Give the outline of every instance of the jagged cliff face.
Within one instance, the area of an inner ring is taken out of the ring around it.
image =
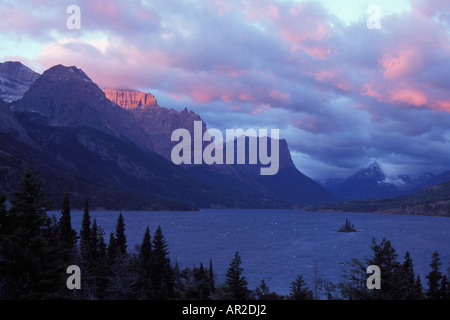
[[[187,129],[190,133],[193,139],[194,125],[194,121],[201,121],[200,116],[193,112],[186,109],[180,112],[173,109],[164,108],[159,106],[155,98],[152,94],[138,91],[128,90],[102,89],[108,99],[129,111],[133,114],[136,120],[146,132],[154,147],[154,151],[171,161],[171,149],[179,142],[171,142],[171,136],[173,131],[180,128]],[[203,122],[203,132],[206,131],[206,126]]]
[[[9,62],[0,63],[0,99],[8,103],[15,101],[21,98],[34,82],[39,78],[39,74],[30,69],[19,62],[7,61]]]
[[[152,94],[138,91],[134,90],[117,90],[108,88],[104,88],[103,91],[108,99],[114,102],[120,106],[127,110],[137,110],[145,109],[149,107],[154,107],[158,106],[157,102],[155,98]]]

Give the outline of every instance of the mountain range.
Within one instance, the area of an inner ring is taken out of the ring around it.
[[[305,206],[371,199],[389,198],[415,193],[422,189],[450,181],[450,170],[438,175],[427,173],[387,177],[376,161],[345,179],[328,179],[317,183],[297,169],[292,160],[287,140],[279,139],[279,172],[272,176],[260,176],[261,162],[254,165],[174,165],[170,158],[171,150],[178,142],[171,141],[171,134],[176,129],[185,128],[193,135],[194,121],[203,121],[202,132],[207,131],[207,125],[198,114],[185,108],[181,111],[161,107],[153,94],[128,89],[100,88],[79,67],[56,65],[39,74],[18,62],[0,62],[0,193],[11,194],[17,185],[23,170],[28,169],[34,171],[43,181],[50,201],[55,208],[59,206],[64,189],[69,188],[74,206],[81,207],[86,197],[94,208],[110,209],[165,210],[192,210],[203,207],[232,208],[300,208]],[[249,150],[247,137],[245,150]]]
[[[343,200],[363,200],[373,198],[383,198],[409,194],[416,192],[424,188],[446,182],[450,181],[450,170],[437,176],[431,173],[407,174],[403,174],[391,177],[387,177],[380,166],[377,161],[373,161],[368,167],[361,169],[354,174],[345,179],[327,179],[319,182],[322,186]]]
[[[94,208],[117,209],[168,210],[191,210],[202,207],[245,208],[289,208],[312,204],[338,201],[337,197],[297,170],[292,161],[286,141],[280,139],[280,171],[272,177],[262,177],[253,173],[253,169],[238,165],[202,165],[176,166],[170,160],[170,152],[174,144],[170,139],[171,133],[178,128],[184,128],[192,132],[194,121],[202,119],[196,114],[186,109],[180,112],[160,107],[153,95],[133,90],[101,89],[80,68],[57,65],[48,69],[40,75],[17,62],[0,63],[1,74],[0,109],[0,192],[11,193],[16,186],[24,169],[32,170],[43,180],[49,200],[55,208],[59,206],[64,189],[69,188],[74,206],[80,208],[86,197]]]

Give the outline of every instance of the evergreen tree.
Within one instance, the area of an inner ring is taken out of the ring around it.
[[[443,275],[441,281],[439,292],[440,296],[440,299],[444,300],[448,300],[450,297],[449,298],[448,285],[449,287],[448,282],[446,275]]]
[[[93,219],[92,226],[90,229],[89,234],[89,247],[87,248],[88,252],[84,254],[90,259],[90,265],[95,266],[99,258],[99,244],[100,238],[103,239],[103,235],[100,235],[96,219]],[[88,223],[82,223],[82,228],[87,227]],[[82,229],[80,233],[83,234],[83,229]],[[84,215],[83,217],[83,222],[84,220]],[[87,237],[84,239],[87,240]]]
[[[174,276],[172,266],[171,268],[167,243],[164,237],[160,226],[159,225],[154,234],[153,241],[151,277],[152,281],[152,299],[162,300],[163,299],[167,299],[173,296],[174,282]]]
[[[432,270],[426,277],[428,280],[428,289],[426,294],[428,299],[433,300],[437,300],[441,299],[441,293],[439,289],[442,278],[442,274],[439,269],[441,265],[439,253],[436,250],[432,255],[432,261],[430,265],[430,266]]]
[[[117,239],[115,238],[114,233],[111,232],[107,249],[107,258],[106,256],[109,265],[112,265],[116,260],[117,255],[118,257],[119,252],[119,248],[117,243]]]
[[[61,215],[59,222],[59,228],[60,238],[61,244],[65,250],[65,254],[63,256],[63,260],[68,266],[74,263],[76,254],[76,244],[77,240],[76,231],[72,229],[71,223],[70,202],[69,190],[66,189],[63,200]]]
[[[247,281],[243,275],[243,269],[241,265],[242,263],[241,258],[238,251],[236,252],[234,258],[230,264],[230,266],[226,274],[226,279],[227,291],[229,295],[231,300],[245,300],[249,298],[249,292],[248,285]]]
[[[290,298],[293,300],[313,300],[313,295],[312,291],[309,290],[301,274],[291,284]]]
[[[184,296],[185,290],[183,273],[181,271],[177,261],[176,260],[174,268],[173,266],[174,289],[174,299],[181,299],[185,298]]]
[[[80,251],[82,260],[86,266],[90,266],[91,258],[92,260],[91,254],[92,252],[91,247],[92,243],[91,236],[91,224],[89,210],[88,200],[86,198],[85,202],[82,221],[82,227],[80,231]]]
[[[413,262],[409,252],[407,251],[405,255],[404,260],[402,267],[403,275],[403,285],[404,295],[405,299],[410,300],[412,300],[417,299],[416,294],[416,287],[415,285],[416,283],[414,271]]]
[[[47,215],[47,206],[43,199],[42,183],[34,178],[32,172],[26,171],[20,184],[19,190],[14,193],[14,198],[11,202],[11,207],[9,211],[5,211],[4,202],[6,198],[2,197],[0,208],[0,298],[5,299],[52,299],[61,296],[65,277],[65,267],[60,258],[61,251],[56,238],[57,230],[56,224]]]
[[[260,284],[255,290],[255,294],[257,299],[260,300],[280,300],[283,298],[274,292],[270,292],[269,288],[266,283],[264,279],[263,279]]]
[[[258,287],[256,288],[255,293],[258,300],[266,300],[266,298],[270,293],[269,289],[264,279],[263,279]]]
[[[389,240],[383,239],[380,244],[377,244],[373,238],[372,250],[375,252],[373,258],[369,259],[367,263],[369,265],[377,265],[380,269],[382,277],[382,290],[370,290],[370,296],[372,299],[387,300],[395,299],[396,300],[405,298],[405,294],[403,284],[403,280],[402,273],[403,275],[402,265],[397,260],[397,255],[396,251]]]
[[[91,232],[91,253],[94,279],[95,297],[99,299],[105,299],[106,295],[106,291],[108,284],[109,265],[108,261],[107,250],[107,246],[104,240],[104,232],[102,228],[97,225],[96,218],[93,221]]]
[[[200,267],[197,269],[194,268],[194,278],[197,290],[199,294],[199,298],[203,300],[208,299],[210,294],[210,282],[209,284],[208,274],[204,267],[202,263],[200,263]]]
[[[118,248],[118,252],[124,256],[127,252],[127,242],[125,232],[125,224],[124,219],[122,215],[122,213],[120,213],[117,222],[115,231],[116,233],[115,235],[117,243]]]
[[[366,263],[361,262],[356,259],[352,259],[352,268],[339,284],[339,288],[343,297],[352,300],[364,300],[368,299],[385,300],[393,300],[406,299],[406,296],[412,293],[405,289],[411,283],[407,284],[404,271],[403,265],[397,261],[397,254],[390,241],[384,239],[378,245],[374,238],[372,248],[374,253],[373,258],[367,259]],[[367,277],[366,268],[370,265],[375,265],[379,267],[381,272],[381,290],[369,290],[366,285]],[[409,256],[406,260],[406,266],[408,270],[408,278],[412,273],[412,261]]]
[[[148,225],[144,234],[144,236],[140,248],[139,255],[137,260],[138,264],[137,270],[139,275],[138,284],[138,289],[143,297],[148,299],[151,298],[151,278],[152,256],[152,246],[150,232]]]
[[[414,287],[414,290],[413,299],[418,300],[423,300],[425,297],[423,291],[423,287],[421,281],[420,275],[417,275]]]
[[[212,293],[216,292],[215,291],[215,278],[213,268],[212,259],[210,259],[210,265],[208,270],[208,274],[209,290]]]

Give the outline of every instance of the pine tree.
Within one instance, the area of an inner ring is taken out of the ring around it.
[[[151,286],[152,288],[151,279],[152,255],[152,246],[150,232],[148,225],[144,234],[144,236],[140,248],[139,255],[137,260],[138,264],[137,268],[139,276],[138,283],[138,289],[143,297],[148,299],[151,298]]]
[[[89,210],[88,200],[86,198],[85,202],[82,221],[82,227],[80,231],[80,251],[82,260],[86,266],[90,266],[91,258],[92,260],[91,253],[91,224]]]
[[[425,297],[423,291],[423,287],[421,281],[420,275],[417,275],[414,287],[414,291],[413,298],[416,300],[421,300],[425,299]]]
[[[380,244],[376,244],[375,239],[373,239],[372,249],[374,252],[373,258],[368,260],[368,265],[377,265],[380,269],[382,277],[382,290],[371,290],[370,293],[371,298],[380,300],[401,299],[405,298],[402,284],[403,279],[402,274],[402,266],[397,260],[397,255],[396,251],[389,240],[383,239]]]
[[[439,253],[436,250],[432,255],[432,261],[430,265],[430,266],[432,270],[426,277],[428,280],[428,289],[426,294],[428,299],[433,300],[437,300],[441,299],[441,293],[439,289],[441,280],[442,280],[442,274],[439,270],[441,265]]]
[[[440,299],[444,300],[448,300],[450,297],[449,298],[448,285],[448,281],[446,275],[443,275],[441,280],[439,292],[440,296]]]
[[[267,300],[267,297],[270,295],[270,291],[264,279],[263,279],[258,287],[256,288],[255,293],[258,300]]]
[[[208,274],[209,290],[212,293],[216,292],[215,291],[215,278],[213,268],[212,259],[210,259],[210,265],[208,270]]]
[[[159,225],[154,234],[153,240],[152,263],[152,270],[151,274],[152,284],[152,299],[158,299],[156,300],[166,299],[173,296],[174,283],[174,279],[173,270],[170,264],[170,261],[167,243],[162,233],[161,227]]]
[[[230,266],[226,274],[226,279],[227,291],[229,295],[231,300],[245,300],[249,298],[249,293],[248,285],[247,281],[243,275],[243,269],[241,265],[242,263],[241,258],[238,251],[236,252],[234,258],[230,264]]]
[[[291,283],[290,299],[295,300],[313,300],[313,295],[312,291],[309,290],[302,276],[303,275],[299,275],[294,282]]]
[[[116,237],[115,238],[114,233],[111,232],[107,249],[107,260],[109,265],[110,265],[114,264],[119,253],[119,250]]]
[[[61,297],[65,274],[65,267],[60,258],[61,251],[56,238],[57,234],[55,220],[51,220],[47,215],[47,204],[43,201],[44,195],[41,182],[34,178],[32,172],[26,171],[20,184],[20,188],[14,194],[10,210],[6,212],[4,205],[4,196],[0,208],[0,219],[2,223],[0,227],[0,278],[1,282],[0,299],[43,299]]]
[[[416,299],[415,292],[415,284],[416,284],[414,271],[413,262],[409,252],[407,251],[405,255],[404,260],[402,267],[403,277],[403,286],[404,298],[408,300]]]
[[[125,224],[124,219],[122,215],[122,213],[120,213],[117,222],[115,231],[116,233],[115,235],[119,252],[121,255],[125,255],[127,252],[127,242],[125,232]]]
[[[74,263],[76,254],[76,241],[77,243],[76,231],[72,229],[71,224],[70,201],[69,191],[70,190],[66,189],[63,200],[61,215],[59,222],[59,229],[61,245],[62,245],[66,252],[63,256],[64,261],[68,266]]]
[[[94,279],[95,297],[99,299],[105,299],[106,295],[106,291],[108,284],[108,277],[110,264],[108,262],[107,250],[107,246],[104,240],[104,232],[102,228],[97,225],[96,219],[94,219],[92,224],[91,235],[91,245],[90,247]]]
[[[202,263],[200,263],[200,267],[197,269],[193,268],[194,274],[194,279],[196,286],[197,291],[199,295],[199,298],[203,300],[208,299],[210,294],[210,284],[208,278],[208,274],[204,267]]]

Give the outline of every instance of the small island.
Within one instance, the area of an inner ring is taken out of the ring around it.
[[[349,220],[350,219],[346,219],[345,225],[344,225],[336,231],[339,232],[357,232],[357,231],[354,226]]]

